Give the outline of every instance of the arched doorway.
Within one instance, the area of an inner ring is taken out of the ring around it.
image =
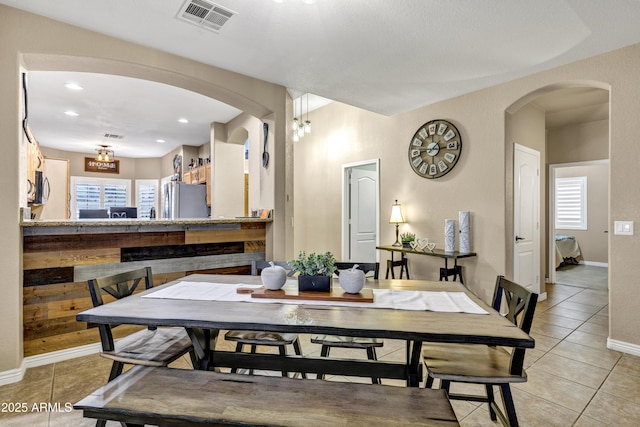
[[[541,152],[541,163],[540,178],[541,184],[539,237],[541,242],[539,255],[540,263],[540,279],[541,293],[544,294],[545,282],[553,280],[553,259],[555,251],[554,211],[551,211],[554,191],[549,173],[549,165],[554,164],[608,159],[609,95],[608,85],[598,82],[568,82],[566,83],[546,86],[530,93],[511,105],[506,112],[506,131],[507,209],[511,211],[507,213],[507,253],[512,255],[507,267],[514,267],[515,236],[513,230],[514,199],[513,176],[513,143],[524,140],[526,145]],[[608,202],[604,202],[607,214],[609,211]],[[532,134],[537,136],[532,140],[527,138]]]

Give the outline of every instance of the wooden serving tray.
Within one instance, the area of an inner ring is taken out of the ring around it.
[[[342,302],[358,302],[373,303],[374,299],[372,289],[364,288],[357,294],[346,293],[342,289],[336,288],[332,288],[331,292],[298,291],[297,289],[292,289],[270,290],[262,287],[253,289],[241,288],[237,289],[239,293],[251,293],[252,298],[290,299],[297,300],[308,300]]]

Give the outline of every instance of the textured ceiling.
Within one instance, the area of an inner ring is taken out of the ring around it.
[[[108,0],[0,0],[0,2],[58,20],[285,86],[295,95],[310,93],[387,115],[406,111],[635,43],[640,42],[637,18],[640,14],[640,2],[636,0],[538,0],[534,1],[520,0],[279,0],[217,0],[217,4],[237,13],[216,34],[176,18],[184,0]]]

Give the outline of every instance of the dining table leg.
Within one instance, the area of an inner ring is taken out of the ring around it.
[[[185,328],[192,342],[198,363],[197,370],[208,370],[213,366],[212,362],[213,350],[218,334],[218,330]]]
[[[408,340],[406,343],[407,376],[407,387],[418,387],[422,378],[422,366],[420,362],[422,347],[422,341],[412,341]]]

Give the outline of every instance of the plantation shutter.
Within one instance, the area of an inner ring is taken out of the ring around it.
[[[584,175],[583,177],[557,178],[555,184],[555,229],[570,229],[587,230],[587,180]]]

